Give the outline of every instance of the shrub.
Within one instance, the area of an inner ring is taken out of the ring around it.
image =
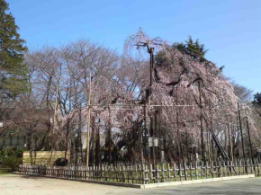
[[[12,148],[7,148],[0,151],[0,166],[7,168],[10,168],[13,172],[22,162],[22,152],[23,151]]]

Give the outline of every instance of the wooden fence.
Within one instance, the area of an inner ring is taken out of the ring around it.
[[[41,176],[74,180],[103,182],[120,183],[142,184],[175,181],[192,180],[223,177],[239,175],[254,174],[260,177],[261,171],[261,164],[257,162],[253,164],[251,161],[247,160],[248,161],[220,162],[204,163],[200,162],[194,163],[182,164],[161,164],[154,167],[151,164],[147,165],[119,165],[115,166],[105,165],[88,167],[80,166],[57,167],[53,167],[38,165],[19,165],[19,172],[24,175],[33,176]]]

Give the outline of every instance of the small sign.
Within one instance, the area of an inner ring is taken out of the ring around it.
[[[200,159],[199,158],[198,153],[195,154],[196,160]]]
[[[158,147],[159,145],[159,139],[154,137],[149,137],[148,139],[148,143],[149,147]]]
[[[153,140],[152,142],[153,138],[151,137],[148,138],[148,143],[149,147],[153,147]]]
[[[0,122],[0,128],[4,127],[3,126],[3,122]]]
[[[159,139],[158,138],[154,138],[153,142],[154,140],[154,147],[158,147],[159,145]]]

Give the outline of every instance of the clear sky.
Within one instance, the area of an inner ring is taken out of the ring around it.
[[[10,5],[10,9],[20,29],[20,33],[23,39],[27,40],[27,46],[32,50],[40,49],[44,46],[58,46],[81,39],[87,39],[95,43],[98,43],[121,52],[126,38],[137,31],[139,27],[152,37],[158,36],[170,42],[185,41],[190,34],[193,38],[198,38],[208,48],[207,58],[214,62],[219,66],[225,65],[224,74],[240,84],[252,89],[254,92],[261,91],[261,0],[7,0]]]

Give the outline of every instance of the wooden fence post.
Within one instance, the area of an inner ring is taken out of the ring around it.
[[[149,169],[149,176],[150,174],[149,180],[150,178],[149,182],[154,182],[153,171],[152,164],[148,165],[150,166]]]
[[[178,170],[179,174],[180,181],[182,181],[182,176],[181,163],[179,163],[179,172]]]
[[[187,165],[184,159],[183,160],[184,172],[185,180],[187,180]]]
[[[167,177],[168,181],[171,179],[170,168],[169,162],[167,165]]]
[[[190,174],[190,179],[193,180],[192,166],[192,164],[193,163],[189,162],[189,166]]]
[[[165,170],[164,163],[162,163],[162,171],[161,169],[162,173],[162,177],[161,182],[164,182],[165,180]]]
[[[176,182],[176,164],[174,162],[173,167],[174,179]]]
[[[198,181],[198,168],[197,164],[198,164],[196,160],[195,165],[195,170],[196,178]]]
[[[206,179],[208,178],[208,161],[206,161],[205,165]]]

